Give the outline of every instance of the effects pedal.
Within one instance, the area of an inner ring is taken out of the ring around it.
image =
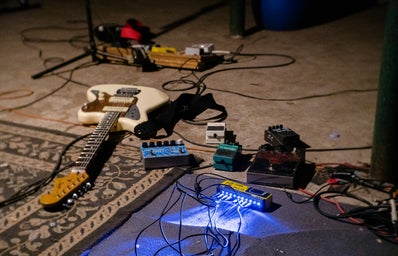
[[[264,212],[270,209],[272,205],[272,194],[249,186],[230,180],[225,180],[217,187],[217,193],[212,196],[218,200],[235,202],[240,206],[263,212]]]
[[[211,54],[214,49],[214,44],[212,43],[205,43],[201,44],[195,44],[189,47],[186,47],[185,50],[185,54],[188,55],[196,55]]]
[[[311,180],[315,172],[315,164],[306,163],[297,152],[283,151],[278,150],[267,144],[261,146],[247,172],[247,182],[250,183],[265,185],[270,186],[290,188],[292,189],[305,188]]]
[[[305,149],[311,147],[300,140],[300,136],[292,130],[282,125],[276,125],[274,126],[270,126],[264,133],[264,140],[270,144],[261,145],[257,153],[254,161],[249,168],[247,172],[247,179],[249,183],[255,183],[265,185],[290,188],[294,189],[303,188],[310,182],[315,172],[315,165],[306,163],[305,158]]]
[[[241,153],[242,148],[241,145],[224,144],[222,143],[220,144],[219,144],[215,153],[213,156],[213,167],[218,170],[230,171],[234,171],[237,165],[237,162]]]
[[[279,147],[284,148],[288,150],[293,150],[294,148],[298,149],[302,149],[309,148],[309,145],[300,140],[300,136],[295,132],[289,128],[285,127],[282,125],[276,125],[274,126],[270,126],[264,133],[264,140],[270,144],[274,147]]]
[[[144,168],[147,169],[166,168],[180,166],[190,166],[190,156],[188,151],[182,140],[171,140],[169,141],[158,141],[142,142],[140,149],[141,149]]]
[[[225,142],[226,131],[226,127],[225,123],[222,123],[216,122],[214,123],[209,123],[207,124],[206,135],[206,143],[210,144],[214,144],[223,143]]]
[[[264,140],[271,144],[273,147],[285,145],[286,146],[292,145],[292,146],[296,145],[300,142],[300,138],[298,134],[292,130],[282,125],[276,125],[274,126],[270,126],[267,131],[266,129],[264,135]]]

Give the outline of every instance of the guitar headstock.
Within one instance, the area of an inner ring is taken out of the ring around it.
[[[40,204],[45,208],[57,208],[64,207],[69,208],[74,204],[74,200],[81,196],[88,190],[92,187],[91,183],[89,182],[89,178],[88,174],[84,171],[75,171],[77,172],[72,172],[67,176],[59,178],[54,178],[54,184],[53,189],[50,193],[42,195],[39,200]]]

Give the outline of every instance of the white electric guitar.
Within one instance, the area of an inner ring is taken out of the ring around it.
[[[88,103],[84,104],[78,113],[78,120],[84,124],[98,124],[82,151],[79,157],[75,162],[71,172],[68,176],[54,179],[54,185],[53,189],[50,193],[42,195],[39,200],[40,204],[45,208],[49,208],[70,207],[77,198],[84,194],[87,190],[91,188],[93,181],[87,171],[88,166],[92,164],[101,146],[108,136],[110,131],[119,131],[124,130],[133,132],[135,127],[139,124],[148,121],[148,114],[160,107],[169,102],[169,97],[162,92],[154,88],[148,87],[130,85],[112,84],[103,84],[91,87],[87,92]]]

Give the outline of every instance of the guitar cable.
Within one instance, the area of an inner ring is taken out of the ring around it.
[[[328,180],[325,185],[321,186],[316,192],[311,193],[303,189],[299,190],[310,197],[300,201],[293,199],[293,195],[285,190],[286,195],[292,202],[300,204],[312,202],[315,210],[323,216],[344,223],[363,226],[380,238],[391,243],[398,244],[398,228],[396,207],[398,202],[398,186],[391,184],[386,184],[382,181],[362,178],[355,174],[355,168],[348,166],[343,166],[343,168],[334,167],[334,172]],[[389,195],[388,198],[375,201],[370,201],[355,194],[355,191],[362,188],[372,189]],[[339,203],[338,197],[354,200],[363,206],[346,205],[345,208]],[[337,212],[332,208],[324,206],[330,204],[335,205]]]
[[[49,176],[46,177],[26,186],[21,189],[9,198],[5,200],[0,202],[0,208],[4,207],[11,204],[22,200],[35,193],[41,189],[43,187],[53,180],[54,177],[59,173],[71,167],[75,163],[71,162],[73,163],[70,163],[64,167],[59,169],[54,169]]]
[[[63,167],[61,169],[62,159],[63,157],[69,149],[72,146],[79,141],[91,135],[90,133],[78,137],[66,145],[63,150],[60,154],[57,160],[56,164],[51,173],[47,176],[35,182],[24,187],[18,191],[9,198],[5,200],[0,202],[0,208],[4,207],[11,204],[22,200],[35,193],[48,184],[52,181],[57,174],[73,166],[76,163],[73,161],[68,163]]]
[[[157,223],[159,226],[159,231],[163,239],[165,244],[156,250],[152,255],[159,255],[167,249],[173,250],[180,255],[186,255],[182,247],[182,243],[190,239],[202,237],[205,241],[205,246],[202,250],[191,255],[213,255],[217,249],[230,249],[226,255],[232,256],[237,255],[241,243],[240,234],[241,229],[244,219],[241,210],[244,206],[236,205],[232,205],[217,217],[218,204],[210,196],[205,194],[204,191],[219,186],[220,184],[207,185],[202,188],[199,184],[204,181],[211,179],[223,178],[226,179],[224,176],[211,173],[203,173],[197,175],[193,189],[184,185],[180,181],[176,181],[165,204],[162,209],[160,214],[157,218],[141,229],[135,237],[134,248],[135,255],[140,255],[139,250],[141,247],[139,240],[147,230]],[[184,207],[186,199],[191,199],[197,202],[201,205],[207,208],[208,223],[204,227],[204,231],[200,233],[187,234],[186,236],[182,237],[183,229]],[[164,225],[164,218],[176,206],[179,216],[178,237],[173,242],[166,236],[166,229]],[[226,231],[226,234],[218,227],[217,222],[219,218],[235,211],[238,216],[238,225],[236,231]],[[201,175],[211,174],[214,177],[209,177],[201,178]],[[234,234],[235,239],[232,238]]]
[[[83,66],[85,64],[82,64],[72,69],[70,72],[68,79],[64,82],[58,87],[46,94],[32,101],[25,104],[19,106],[1,109],[0,112],[16,110],[17,109],[21,109],[30,106],[47,98],[50,96],[54,95],[57,92],[64,88],[71,80],[72,76],[74,72],[75,71]]]
[[[269,65],[249,66],[245,66],[225,68],[217,70],[212,71],[205,74],[200,77],[196,76],[195,70],[190,73],[198,80],[196,82],[187,79],[183,79],[171,80],[162,84],[162,88],[167,91],[178,91],[187,90],[191,89],[196,88],[196,94],[201,95],[207,89],[207,85],[203,81],[214,74],[222,72],[238,70],[259,69],[264,69],[282,67],[290,65],[296,62],[295,58],[291,56],[283,54],[264,53],[256,54],[245,54],[241,53],[242,48],[243,50],[243,45],[239,45],[237,52],[230,52],[233,56],[228,59],[228,63],[235,63],[238,61],[233,61],[234,56],[266,56],[286,58],[288,60],[285,62]],[[168,84],[178,83],[182,83],[180,82],[192,85],[185,89],[172,89],[168,88]],[[214,90],[214,88],[208,88]]]

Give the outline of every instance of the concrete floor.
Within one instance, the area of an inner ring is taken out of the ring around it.
[[[241,38],[231,38],[229,22],[229,6],[225,3],[213,8],[206,8],[214,5],[214,1],[208,0],[194,2],[178,0],[169,1],[149,0],[132,1],[122,0],[109,1],[92,1],[93,25],[104,23],[124,24],[127,19],[136,18],[151,28],[152,32],[160,35],[153,40],[163,46],[171,46],[181,50],[190,45],[200,43],[214,43],[216,50],[234,51],[242,44],[244,53],[265,53],[289,55],[297,59],[293,65],[278,68],[237,70],[217,73],[206,79],[207,93],[212,93],[217,103],[225,106],[228,112],[227,129],[235,133],[237,141],[246,149],[255,149],[265,143],[263,135],[268,126],[282,124],[296,131],[302,140],[314,149],[372,146],[372,140],[376,101],[386,13],[386,5],[382,4],[336,20],[297,30],[283,31],[260,30]],[[0,119],[79,134],[91,132],[94,128],[79,126],[76,113],[86,100],[87,86],[112,83],[154,87],[160,90],[163,83],[186,76],[190,79],[195,80],[191,72],[167,68],[154,72],[142,72],[134,66],[102,64],[75,70],[71,75],[69,70],[90,61],[89,56],[58,71],[63,73],[32,80],[31,76],[45,69],[44,62],[49,66],[82,54],[82,48],[88,46],[84,2],[79,0],[61,1],[41,0],[41,7],[17,12],[4,13],[0,15],[0,55],[2,59],[0,66],[0,105],[2,109]],[[371,149],[363,150],[307,152],[307,160],[317,163],[337,163],[370,164]],[[195,73],[198,77],[212,71],[225,68],[269,65],[286,62],[285,58],[260,56],[256,58],[237,57],[238,63],[227,65],[219,65],[210,70]],[[205,126],[196,126],[180,122],[174,129],[183,136],[198,143],[205,143]],[[246,6],[246,29],[250,31],[255,25],[249,0]],[[38,99],[63,86],[53,94],[25,108],[5,112],[3,108],[16,108]],[[211,163],[212,152],[192,149],[192,153],[202,156],[207,163]],[[335,95],[298,100],[291,99],[324,94]],[[262,98],[260,100],[221,91],[229,91]],[[167,92],[172,101],[182,92]],[[363,92],[353,92],[334,94],[346,90],[363,90]],[[244,173],[227,173],[245,179]],[[128,142],[139,145],[140,141],[134,137]],[[68,40],[77,36],[80,40],[72,43]],[[72,81],[65,84],[65,78],[70,76]],[[19,90],[13,94],[3,94],[13,90]],[[172,28],[177,21],[185,21]],[[25,37],[24,43],[21,36],[22,30]]]

